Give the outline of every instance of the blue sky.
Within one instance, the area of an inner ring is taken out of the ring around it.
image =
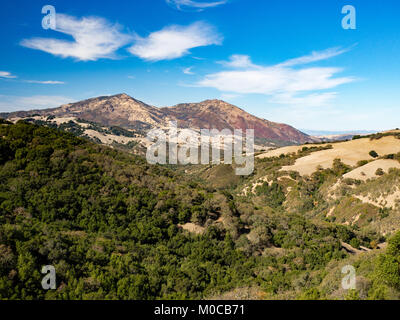
[[[381,130],[400,127],[400,58],[400,3],[396,0],[302,0],[199,0],[59,1],[5,0],[0,3],[1,28],[0,33],[0,112],[51,107],[96,96],[125,93],[154,106],[168,106],[183,102],[197,102],[207,99],[222,99],[238,106],[253,114],[272,121],[288,123],[298,128],[318,130]],[[357,23],[355,31],[342,29],[342,7],[351,4],[356,10]],[[51,4],[56,10],[56,29],[42,28],[42,8]]]

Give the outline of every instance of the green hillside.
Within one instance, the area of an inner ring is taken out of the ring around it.
[[[0,299],[187,299],[217,297],[241,288],[253,288],[256,293],[252,298],[310,299],[355,297],[380,299],[397,297],[400,281],[399,268],[400,254],[399,235],[393,239],[386,252],[375,250],[357,257],[366,284],[362,291],[338,293],[329,283],[340,284],[335,278],[340,265],[354,258],[342,248],[342,242],[371,248],[386,239],[375,230],[365,230],[356,226],[347,226],[331,219],[321,218],[320,214],[330,208],[323,199],[324,187],[349,168],[338,162],[333,169],[322,171],[308,179],[276,171],[283,166],[293,163],[297,156],[293,155],[257,161],[255,175],[245,179],[228,179],[217,186],[210,175],[233,174],[226,167],[207,169],[194,167],[186,173],[181,169],[149,165],[140,157],[93,143],[64,132],[23,122],[13,124],[1,121],[0,129]],[[41,268],[45,265],[53,265],[57,273],[57,291],[44,291],[41,286]],[[252,194],[242,195],[242,188],[268,174],[274,182],[270,185],[260,184]],[[206,232],[193,235],[181,227],[190,222],[202,226]]]

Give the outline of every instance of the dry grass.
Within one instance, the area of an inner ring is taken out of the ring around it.
[[[261,154],[255,157],[260,159],[274,157],[278,157],[283,154],[288,155],[300,151],[305,147],[309,148],[316,147],[325,147],[330,144],[317,144],[319,145],[313,144],[307,144],[309,145],[293,146],[289,146],[276,149],[267,151],[266,153]]]
[[[360,160],[370,160],[374,159],[368,153],[373,150],[381,156],[400,152],[400,140],[392,136],[388,136],[377,140],[371,140],[367,138],[333,144],[333,148],[328,150],[317,151],[307,156],[298,159],[294,165],[281,168],[284,171],[296,171],[303,175],[309,175],[316,171],[320,167],[325,168],[323,169],[331,168],[335,159],[340,159],[344,163],[351,166],[355,166]],[[275,154],[282,154],[279,150],[274,150]],[[296,148],[302,149],[301,146]]]
[[[121,144],[126,144],[132,141],[141,141],[137,138],[133,138],[121,136],[112,135],[108,134],[103,134],[97,131],[88,129],[84,133],[91,138],[96,138],[100,140],[103,144],[112,144],[114,141]]]
[[[183,225],[180,225],[178,226],[184,230],[188,231],[188,232],[200,235],[204,234],[205,230],[205,228],[195,224],[191,223],[187,223]]]
[[[400,164],[397,160],[381,159],[369,163],[361,167],[355,169],[348,173],[342,176],[344,178],[348,178],[358,180],[365,181],[372,178],[377,178],[376,172],[380,167],[387,174],[391,168],[400,168]]]

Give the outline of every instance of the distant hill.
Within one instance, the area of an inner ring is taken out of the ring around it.
[[[255,129],[255,137],[272,141],[288,142],[294,144],[314,141],[311,137],[288,125],[273,122],[263,119],[254,116],[235,106],[220,100],[207,100],[199,103],[180,104],[172,107],[161,109],[168,117],[178,119],[179,124],[184,127],[201,128],[211,129],[215,128],[220,130],[225,129],[240,129],[244,130],[249,129]]]
[[[323,142],[351,140],[353,137],[358,136],[363,136],[371,134],[376,133],[376,131],[370,130],[371,131],[366,130],[348,131],[328,131],[312,130],[308,130],[304,129],[302,131],[308,134],[314,138]]]
[[[72,117],[97,123],[104,126],[118,126],[126,129],[147,130],[156,127],[166,127],[169,121],[176,120],[180,128],[204,129],[244,129],[254,129],[256,139],[281,145],[315,142],[312,137],[286,124],[275,123],[267,120],[258,118],[237,107],[220,100],[208,100],[198,103],[180,104],[172,107],[158,108],[137,100],[125,94],[120,94],[113,96],[100,97],[69,104],[53,109],[26,111],[0,114],[4,118],[24,118],[34,115],[64,117]]]
[[[299,129],[303,132],[309,135],[316,136],[320,136],[339,135],[363,135],[375,133],[378,131],[372,130],[347,130],[337,131],[317,130]]]

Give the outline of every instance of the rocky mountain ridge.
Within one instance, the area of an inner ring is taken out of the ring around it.
[[[237,107],[221,100],[208,100],[198,103],[189,103],[181,104],[171,107],[158,108],[135,99],[124,93],[112,96],[103,96],[65,105],[54,109],[15,112],[6,114],[0,114],[1,117],[9,119],[16,118],[23,118],[34,115],[62,117],[72,117],[101,124],[105,126],[116,126],[130,130],[141,130],[145,131],[155,127],[166,127],[170,121],[178,121],[178,128],[207,129],[233,129],[254,129],[256,139],[275,143],[279,145],[315,142],[314,138],[288,125],[273,122],[256,117]]]

